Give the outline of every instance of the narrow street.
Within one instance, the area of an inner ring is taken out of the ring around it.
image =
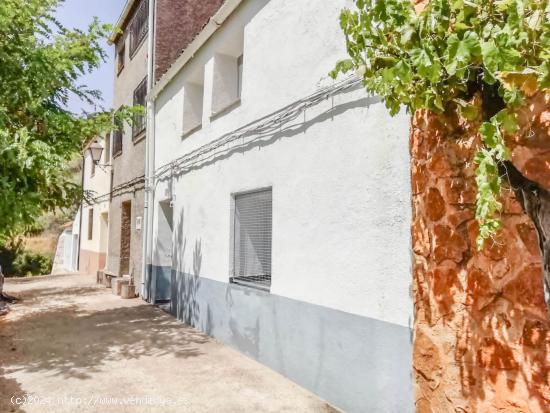
[[[105,411],[128,412],[329,412],[335,411],[323,401],[264,366],[177,321],[159,309],[140,300],[123,300],[111,294],[110,290],[98,285],[89,277],[72,275],[6,282],[6,291],[23,299],[12,307],[12,311],[0,320],[0,412],[90,412]],[[14,406],[26,400],[26,405]]]

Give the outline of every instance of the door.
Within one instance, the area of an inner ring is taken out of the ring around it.
[[[155,293],[154,291],[155,302],[167,302],[171,300],[172,271],[173,251],[173,209],[169,201],[163,201],[159,203],[158,213],[157,240],[155,248]]]
[[[132,220],[131,205],[131,201],[126,201],[121,204],[121,231],[120,252],[120,256],[119,275],[130,275],[130,262],[131,240],[131,224]]]

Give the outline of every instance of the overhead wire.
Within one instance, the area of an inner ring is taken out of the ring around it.
[[[157,168],[152,179],[159,181],[171,179],[185,173],[200,164],[211,161],[223,153],[229,153],[240,148],[244,149],[246,145],[254,141],[272,138],[278,134],[283,134],[287,129],[291,129],[298,125],[285,126],[296,119],[309,108],[313,107],[330,98],[357,88],[362,85],[362,80],[353,75],[343,80],[319,89],[315,93],[294,102],[272,113],[251,122],[237,129],[223,135],[217,139],[204,145]],[[106,201],[114,197],[143,189],[147,190],[148,186],[144,174],[114,187],[112,191],[95,197],[88,197],[89,201],[97,203]]]

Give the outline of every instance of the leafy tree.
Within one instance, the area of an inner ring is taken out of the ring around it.
[[[100,101],[100,93],[78,83],[80,76],[97,68],[106,57],[99,41],[109,34],[110,26],[100,24],[96,19],[91,23],[87,31],[69,30],[56,21],[53,13],[61,0],[1,0],[0,5],[0,224],[0,240],[24,230],[33,224],[43,212],[73,206],[81,195],[81,188],[71,181],[69,163],[81,150],[84,143],[91,138],[114,128],[113,113],[105,112],[83,115],[76,115],[65,108],[71,93],[92,104]],[[116,115],[129,120],[132,110],[127,109]]]
[[[546,0],[430,0],[418,14],[410,0],[356,0],[356,10],[343,9],[340,18],[341,27],[346,37],[349,59],[339,61],[330,76],[355,70],[368,90],[381,96],[391,113],[396,114],[403,105],[410,113],[424,108],[436,114],[454,112],[478,125],[483,142],[475,158],[476,165],[477,200],[476,217],[479,223],[478,248],[501,228],[500,214],[503,208],[500,198],[503,175],[510,181],[518,199],[533,220],[539,235],[545,270],[545,287],[550,290],[550,242],[547,238],[550,228],[545,228],[550,221],[541,205],[550,201],[548,191],[522,176],[510,161],[510,153],[504,141],[518,131],[518,111],[531,95],[550,89],[550,2]]]

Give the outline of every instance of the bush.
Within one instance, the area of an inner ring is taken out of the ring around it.
[[[25,251],[22,240],[12,240],[0,246],[0,264],[2,268],[2,271],[6,277],[18,277],[32,275],[42,275],[50,273],[52,265],[52,259],[49,257],[41,254]]]
[[[24,252],[17,256],[13,264],[14,272],[15,276],[43,275],[50,273],[52,266],[52,258],[36,253]]]
[[[18,239],[19,240],[9,240],[4,244],[0,246],[0,265],[2,269],[3,274],[8,277],[15,275],[15,270],[13,265],[15,261],[18,256],[24,253],[24,248],[22,240]]]

